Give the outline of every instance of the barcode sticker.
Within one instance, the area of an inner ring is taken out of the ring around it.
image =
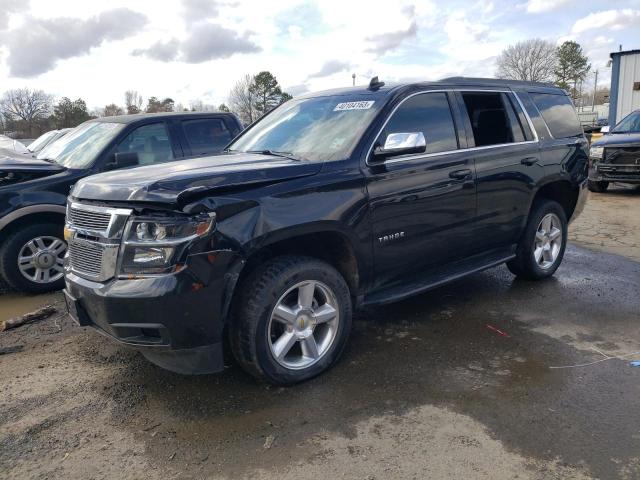
[[[355,101],[353,102],[345,102],[337,104],[333,111],[359,110],[363,110],[370,109],[376,101]]]

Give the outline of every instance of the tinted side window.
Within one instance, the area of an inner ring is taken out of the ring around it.
[[[550,131],[551,135],[555,138],[578,136],[583,134],[582,128],[570,98],[565,95],[561,95],[534,93],[530,93],[532,100],[540,112]]]
[[[456,131],[450,107],[446,94],[441,92],[419,94],[405,101],[395,112],[387,124],[381,136],[378,140],[379,145],[383,145],[387,135],[394,133],[409,133],[422,132],[426,140],[426,153],[434,153],[453,150],[458,148]]]
[[[182,122],[184,133],[193,155],[197,155],[219,152],[232,140],[233,136],[223,120],[214,118],[208,119],[186,120]]]
[[[127,135],[123,141],[118,146],[116,152],[134,152],[138,154],[139,165],[146,165],[165,162],[175,159],[165,123],[155,123],[146,125],[137,128]]]
[[[500,92],[463,92],[462,95],[471,126],[476,147],[511,143],[524,140],[524,135],[522,129],[506,97]]]

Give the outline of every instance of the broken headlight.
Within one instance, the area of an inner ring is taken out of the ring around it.
[[[124,275],[154,275],[178,272],[183,267],[178,263],[186,246],[192,241],[207,234],[212,230],[215,223],[215,214],[204,216],[185,218],[169,218],[165,219],[141,217],[133,217],[127,224],[120,256],[120,273]]]

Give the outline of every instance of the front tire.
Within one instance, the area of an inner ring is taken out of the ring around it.
[[[542,200],[535,203],[530,214],[527,225],[516,251],[516,257],[507,263],[509,270],[517,276],[533,280],[539,280],[553,275],[562,261],[566,246],[568,229],[566,215],[561,205],[554,201],[548,200]]]
[[[286,255],[276,258],[259,267],[247,277],[240,287],[230,328],[230,335],[233,354],[243,369],[260,380],[279,385],[290,385],[310,379],[330,368],[338,359],[344,348],[351,328],[352,307],[350,291],[345,281],[338,271],[330,265],[310,257]]]
[[[0,248],[0,272],[8,284],[14,289],[30,293],[42,293],[61,289],[64,285],[63,259],[67,246],[63,238],[63,226],[52,223],[47,223],[27,226],[14,232],[7,237]]]
[[[605,181],[593,181],[589,180],[588,183],[588,189],[592,192],[600,193],[604,193],[608,188],[609,184],[609,182]]]

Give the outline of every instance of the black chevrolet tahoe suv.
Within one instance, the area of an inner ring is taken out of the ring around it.
[[[640,110],[636,110],[628,115],[604,136],[591,144],[590,153],[589,190],[596,192],[605,192],[611,182],[618,182],[622,183],[640,185]]]
[[[63,260],[67,247],[63,237],[64,218],[67,198],[70,188],[80,179],[99,172],[138,165],[151,165],[188,157],[220,152],[243,128],[236,115],[225,113],[163,113],[105,117],[85,122],[67,134],[48,145],[34,156],[0,152],[0,276],[15,289],[36,293],[63,288]]]
[[[504,262],[515,275],[530,279],[550,277],[560,265],[566,245],[568,221],[581,211],[587,194],[588,147],[571,101],[563,90],[542,84],[480,79],[451,78],[443,81],[386,86],[374,78],[368,88],[349,88],[311,94],[288,101],[248,128],[220,155],[91,176],[77,183],[69,198],[65,235],[69,242],[65,293],[70,314],[81,326],[90,326],[117,341],[137,349],[158,366],[180,373],[216,372],[223,368],[223,351],[230,350],[242,367],[259,379],[278,384],[292,384],[315,376],[335,363],[347,342],[354,308],[396,301]]]

